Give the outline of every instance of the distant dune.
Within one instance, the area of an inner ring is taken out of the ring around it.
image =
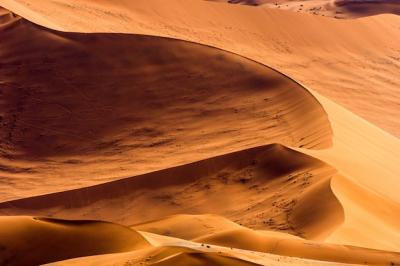
[[[390,13],[400,15],[400,2],[396,0],[335,0],[334,4],[337,8],[337,13],[344,14],[349,14],[349,16],[354,17],[368,16],[380,14]]]
[[[206,1],[223,2],[233,4],[241,4],[253,6],[259,6],[261,5],[266,8],[273,8],[297,12],[344,19],[355,18],[380,14],[393,14],[400,15],[400,4],[398,0],[208,0]]]

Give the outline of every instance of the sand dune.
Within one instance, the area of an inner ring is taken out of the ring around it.
[[[307,240],[277,231],[252,230],[231,222],[225,218],[214,215],[177,215],[133,226],[135,230],[143,231],[197,242],[261,252],[265,252],[280,255],[306,258],[316,260],[359,264],[390,265],[390,262],[397,263],[400,258],[399,253],[360,248],[355,246],[341,245],[335,245],[326,243]],[[356,228],[349,229],[339,227],[339,231],[345,231],[348,239],[355,239],[353,244],[360,245],[355,234],[358,232]],[[375,218],[372,223],[381,228],[382,232],[379,232],[379,239],[375,239],[378,248],[386,245],[382,242],[385,225],[379,224]],[[377,232],[369,231],[370,235],[376,236]],[[352,206],[351,210],[355,211],[359,208]],[[398,210],[392,210],[391,214],[398,212]],[[392,236],[392,242],[395,246],[395,240]],[[347,187],[353,187],[349,183]],[[351,220],[351,216],[346,218]],[[393,231],[393,236],[397,233]],[[349,222],[346,219],[345,224]]]
[[[2,81],[2,94],[5,101],[1,106],[3,129],[1,133],[1,170],[8,176],[3,185],[7,186],[21,178],[30,180],[30,187],[37,182],[41,183],[33,189],[26,190],[25,183],[16,182],[15,191],[3,189],[1,196],[3,200],[53,192],[55,187],[61,190],[85,186],[186,163],[213,156],[264,144],[278,142],[295,147],[322,148],[330,146],[332,134],[326,113],[313,96],[295,82],[263,65],[224,51],[187,42],[163,38],[136,35],[116,34],[79,34],[55,32],[11,16],[10,20],[4,21],[1,32],[1,62],[5,67],[0,74]],[[41,184],[44,177],[49,179],[45,184]]]
[[[83,258],[50,264],[55,266],[62,265],[80,265],[84,264],[103,265],[155,265],[159,266],[172,265],[182,266],[187,265],[193,265],[197,266],[204,265],[233,265],[246,266],[259,265],[261,264],[253,263],[248,261],[223,254],[212,252],[205,253],[188,248],[180,247],[160,247],[158,248],[147,249],[136,252],[114,255],[108,255]]]
[[[100,254],[130,251],[150,246],[146,240],[138,233],[126,227],[110,223],[91,221],[72,221],[35,217],[0,217],[0,265],[36,265],[70,258]]]
[[[50,265],[352,265],[400,265],[400,214],[399,177],[400,140],[334,103],[339,103],[399,137],[398,96],[399,17],[391,15],[382,15],[353,20],[338,20],[305,14],[299,12],[324,13],[310,8],[318,1],[292,2],[283,10],[270,10],[267,3],[260,7],[220,4],[199,0],[148,0],[127,1],[44,0],[34,4],[24,0],[2,0],[0,4],[15,13],[0,8],[0,124],[0,216],[0,239],[12,239],[1,244],[0,258],[15,265],[44,263],[73,258]],[[339,17],[371,16],[350,4],[337,3],[329,12],[346,9]],[[53,218],[76,219],[70,222]]]
[[[343,210],[330,188],[330,179],[335,173],[334,169],[315,159],[279,145],[270,145],[212,158],[181,166],[91,187],[41,196],[0,203],[0,213],[4,215],[16,215],[23,214],[59,217],[73,219],[95,219],[106,220],[129,225],[169,215],[184,213],[198,214],[207,213],[215,213],[241,224],[257,229],[274,229],[313,239],[325,238],[343,221]],[[236,195],[233,197],[221,197],[221,195]]]
[[[399,254],[358,248],[320,244],[295,240],[288,237],[279,238],[258,234],[248,229],[244,229],[240,232],[231,233],[227,232],[208,237],[207,241],[216,242],[220,245],[205,242],[199,243],[145,232],[141,232],[155,247],[126,253],[95,256],[84,258],[79,258],[55,263],[51,265],[120,265],[133,265],[141,263],[147,265],[178,265],[270,265],[274,266],[289,265],[356,265],[345,261],[361,262],[357,265],[396,265],[399,259]],[[322,260],[299,258],[295,256],[317,257]],[[322,261],[326,259],[330,259],[342,261],[341,263]],[[360,257],[350,256],[354,250]],[[259,252],[256,250],[268,250],[272,253]],[[276,255],[276,253],[290,254],[284,256]],[[233,241],[229,245],[224,240]],[[224,247],[225,243],[229,246]]]
[[[193,240],[196,242],[236,248],[293,257],[298,257],[315,260],[336,262],[357,264],[388,265],[400,263],[400,254],[348,246],[325,244],[297,239],[292,239],[284,235],[278,236],[273,234],[263,233],[247,229],[233,229],[210,235],[201,237]]]
[[[316,265],[320,266],[325,265],[340,265],[335,263],[326,263],[319,261],[314,261],[296,258],[278,256],[270,254],[250,252],[243,250],[233,249],[216,246],[206,245],[201,246],[200,244],[180,240],[180,243],[175,246],[163,246],[150,249],[146,249],[133,252],[118,254],[111,254],[80,258],[53,263],[48,265],[56,266],[71,265],[100,265],[104,266],[113,265],[176,265],[180,266],[187,265],[217,265],[215,266],[230,265],[248,266],[257,265],[282,266],[305,265]],[[351,264],[339,264],[342,266]],[[172,239],[169,242],[175,243]],[[182,246],[190,246],[190,248]]]
[[[400,136],[400,119],[398,113],[399,100],[397,90],[400,85],[398,71],[400,64],[398,53],[400,49],[400,31],[398,25],[400,17],[392,15],[383,15],[354,20],[338,20],[281,10],[258,8],[244,6],[213,3],[197,0],[170,0],[166,8],[164,0],[138,0],[133,3],[129,1],[90,1],[80,0],[69,4],[62,0],[52,1],[44,0],[31,6],[27,0],[3,0],[2,5],[32,21],[54,29],[69,31],[90,32],[108,32],[139,33],[172,37],[215,46],[247,57],[275,68],[345,107],[396,136]],[[88,21],[98,21],[95,24]]]

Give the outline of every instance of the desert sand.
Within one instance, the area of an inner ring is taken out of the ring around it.
[[[131,1],[45,0],[35,3],[23,0],[0,0],[0,139],[0,265],[244,265],[400,265],[400,198],[399,194],[400,122],[399,116],[400,19],[397,15],[397,3],[302,1],[247,1],[252,6],[200,0],[143,0]]]

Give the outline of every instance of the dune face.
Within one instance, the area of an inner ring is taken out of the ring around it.
[[[361,264],[388,265],[400,262],[400,258],[399,254],[375,250],[345,246],[341,246],[329,244],[325,244],[297,239],[288,239],[287,236],[281,236],[279,237],[246,229],[238,229],[234,230],[228,230],[199,238],[193,241],[201,243],[207,243],[215,245],[224,246],[270,253],[280,255],[295,257],[301,257],[314,260],[346,263]]]
[[[172,265],[267,265],[271,266],[336,265],[400,265],[400,223],[399,168],[400,148],[399,134],[398,61],[400,24],[395,1],[227,1],[215,1],[193,0],[97,0],[42,0],[34,3],[26,0],[2,0],[0,12],[0,265],[7,265]],[[393,134],[389,134],[356,115],[360,115]]]
[[[69,180],[67,188],[88,185],[184,163],[254,146],[258,143],[273,143],[278,141],[286,145],[319,149],[331,145],[331,130],[326,114],[318,102],[298,84],[282,75],[260,64],[220,50],[181,41],[147,36],[116,34],[80,34],[53,32],[17,18],[4,22],[1,32],[1,61],[3,66],[0,73],[4,102],[1,107],[3,129],[1,135],[2,172],[8,176],[7,182],[14,182],[12,178],[29,178],[33,183],[44,176],[51,176],[47,187],[40,185],[40,190],[30,191],[31,195],[54,191],[54,187],[64,181],[53,177],[58,176]],[[28,196],[25,191],[3,191],[2,199]],[[301,115],[305,120],[293,119]]]
[[[109,223],[92,221],[70,221],[54,219],[33,217],[11,217],[0,217],[0,265],[36,265],[70,258],[108,253],[112,253],[129,251],[150,246],[146,240],[141,235],[130,229],[122,226]]]
[[[322,238],[334,230],[343,220],[343,210],[330,188],[330,178],[335,174],[335,170],[319,161],[279,145],[271,145],[263,147],[242,151],[205,160],[190,164],[92,187],[8,202],[0,203],[0,213],[18,215],[23,213],[33,215],[52,216],[73,219],[96,219],[112,221],[128,225],[158,218],[163,216],[182,213],[190,213],[194,214],[209,213],[219,214],[236,222],[255,229],[273,229],[312,239]],[[221,195],[236,195],[233,197],[221,197]]]
[[[325,96],[395,136],[400,137],[400,119],[398,113],[399,100],[397,90],[400,85],[398,70],[400,63],[398,53],[400,49],[400,31],[398,25],[400,17],[392,15],[383,15],[353,20],[340,20],[308,15],[288,10],[215,3],[193,0],[171,0],[166,8],[164,0],[138,0],[134,3],[122,0],[112,1],[90,1],[84,0],[76,1],[72,4],[61,0],[44,0],[34,6],[25,0],[3,0],[2,5],[40,25],[59,30],[78,32],[103,32],[136,33],[171,37],[214,46],[245,56],[279,70],[305,85],[313,91]],[[305,4],[309,1],[300,1],[297,5]],[[98,23],[89,23],[95,19]]]

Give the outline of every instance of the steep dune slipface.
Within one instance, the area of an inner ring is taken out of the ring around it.
[[[173,168],[86,188],[13,201],[0,203],[0,213],[4,215],[29,214],[78,219],[98,219],[112,221],[128,225],[180,213],[200,214],[205,213],[215,213],[241,224],[257,229],[271,229],[285,232],[311,239],[323,239],[333,231],[343,220],[343,209],[330,189],[330,179],[337,171],[320,161],[280,145],[269,145],[224,155]]]
[[[0,265],[35,265],[82,256],[87,256],[108,253],[124,252],[149,247],[149,243],[138,233],[126,227],[110,223],[91,221],[73,221],[54,219],[33,217],[0,217]]]
[[[2,121],[1,142],[1,170],[7,184],[13,184],[12,189],[7,185],[0,196],[1,200],[84,186],[173,166],[263,144],[277,142],[292,146],[320,149],[331,145],[331,131],[328,119],[323,109],[313,96],[294,81],[260,64],[217,49],[177,40],[145,36],[120,34],[82,34],[54,32],[12,16],[12,20],[4,22],[0,32],[1,63],[0,76],[3,101],[0,107]],[[29,181],[29,191],[24,183],[15,181],[21,178]]]
[[[400,223],[398,214],[400,213],[400,204],[374,192],[358,185],[346,178],[340,175],[334,177],[332,181],[332,189],[334,193],[338,198],[344,209],[345,220],[341,227],[328,237],[326,241],[333,243],[340,243],[350,245],[355,245],[378,249],[392,250],[393,251],[400,252]]]

